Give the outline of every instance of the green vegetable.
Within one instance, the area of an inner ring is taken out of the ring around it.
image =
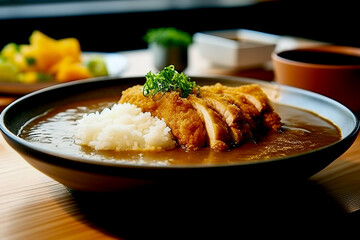
[[[20,51],[20,45],[19,45],[15,43],[9,43],[5,45],[1,51],[1,55],[8,57],[9,54],[12,55],[15,53],[21,52]]]
[[[178,91],[183,99],[184,98],[188,97],[189,94],[192,93],[194,88],[198,88],[199,91],[199,86],[195,82],[190,80],[190,78],[183,73],[178,73],[175,69],[173,65],[169,65],[171,66],[166,67],[157,74],[151,72],[151,71],[146,74],[146,81],[143,87],[143,95],[147,97],[151,96],[154,101],[159,100],[163,97],[166,92],[174,91]]]
[[[106,64],[103,58],[99,56],[94,56],[90,58],[86,65],[87,65],[87,68],[93,76],[97,77],[102,76],[107,76],[108,74],[108,72]]]
[[[47,82],[52,81],[54,80],[52,75],[44,73],[37,73],[37,78],[39,82]]]
[[[28,57],[25,59],[28,66],[35,65],[36,61],[36,59],[32,57]]]
[[[17,75],[19,71],[18,70],[16,66],[0,57],[0,82],[17,82],[18,80]]]
[[[156,43],[160,45],[162,45],[166,47],[178,46],[185,47],[189,46],[192,42],[192,37],[187,33],[171,27],[167,28],[163,28],[153,29],[148,30],[145,36],[144,35],[144,40],[148,43]]]

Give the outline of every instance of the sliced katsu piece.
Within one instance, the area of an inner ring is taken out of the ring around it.
[[[208,102],[192,94],[188,96],[189,100],[198,113],[202,118],[205,124],[206,130],[208,135],[208,139],[210,147],[215,150],[220,151],[228,150],[230,147],[230,135],[225,121],[222,116],[209,105]]]
[[[241,110],[241,112],[245,120],[248,124],[252,130],[256,128],[256,119],[259,117],[260,113],[253,103],[249,102],[249,101],[244,95],[238,94],[234,91],[229,91],[228,87],[225,86],[219,83],[216,83],[218,84],[207,86],[205,86],[201,87],[201,91],[209,91],[219,95],[225,96],[226,97]]]
[[[235,90],[237,92],[244,94],[248,101],[254,104],[254,106],[258,109],[262,116],[264,127],[273,130],[278,131],[281,127],[282,125],[280,116],[276,113],[271,105],[269,100],[267,96],[257,84],[252,84],[248,85],[244,85],[237,87],[232,88],[231,90]]]
[[[250,135],[251,137],[250,127],[243,114],[241,110],[237,105],[233,103],[232,99],[226,96],[221,94],[217,94],[207,90],[202,89],[200,93],[199,97],[207,101],[210,106],[214,109],[222,116],[226,123],[228,127],[230,134],[232,145],[237,145],[249,139]]]
[[[278,131],[281,127],[281,120],[279,115],[273,111],[273,109],[269,102],[269,100],[266,95],[257,84],[244,85],[237,87],[229,87],[218,83],[211,86],[205,86],[200,89],[202,89],[214,92],[215,93],[224,95],[230,98],[241,110],[243,114],[250,126],[253,131],[257,132],[261,131],[265,129]]]

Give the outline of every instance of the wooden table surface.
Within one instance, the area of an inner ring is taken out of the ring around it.
[[[280,182],[244,183],[235,183],[225,186],[220,185],[204,186],[152,186],[110,194],[81,193],[72,191],[33,168],[26,162],[0,136],[0,239],[169,239],[210,238],[226,239],[231,236],[238,238],[250,233],[254,236],[263,235],[286,236],[290,230],[291,235],[300,236],[308,236],[316,231],[323,236],[337,233],[344,234],[352,232],[360,222],[360,138],[358,138],[349,150],[324,169],[308,179],[290,182],[286,179]],[[192,49],[187,73],[193,75],[229,75],[250,77],[270,81],[275,78],[270,67],[266,67],[243,71],[232,71],[214,67],[199,56],[196,50]],[[143,75],[153,67],[151,57],[146,49],[121,53],[128,59],[129,65],[123,76],[136,76]],[[4,106],[17,97],[0,96],[0,105]]]

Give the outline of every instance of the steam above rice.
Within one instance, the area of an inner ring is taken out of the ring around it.
[[[149,112],[142,112],[140,108],[128,103],[122,104],[114,104],[111,109],[107,108],[102,111],[84,115],[83,118],[77,121],[77,129],[75,133],[75,141],[77,144],[90,146],[96,150],[113,150],[117,151],[132,150],[155,150],[170,149],[174,148],[176,144],[171,133],[171,130],[164,121],[156,117],[151,116]]]

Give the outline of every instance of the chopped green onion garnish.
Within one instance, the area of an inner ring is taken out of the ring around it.
[[[166,92],[175,91],[179,92],[181,97],[185,98],[189,96],[189,94],[193,92],[193,88],[199,88],[195,81],[191,81],[190,78],[183,73],[178,73],[175,69],[173,65],[169,65],[171,66],[166,67],[157,74],[151,72],[151,71],[146,74],[146,81],[143,87],[143,95],[147,97],[150,96],[155,100],[160,100]]]

